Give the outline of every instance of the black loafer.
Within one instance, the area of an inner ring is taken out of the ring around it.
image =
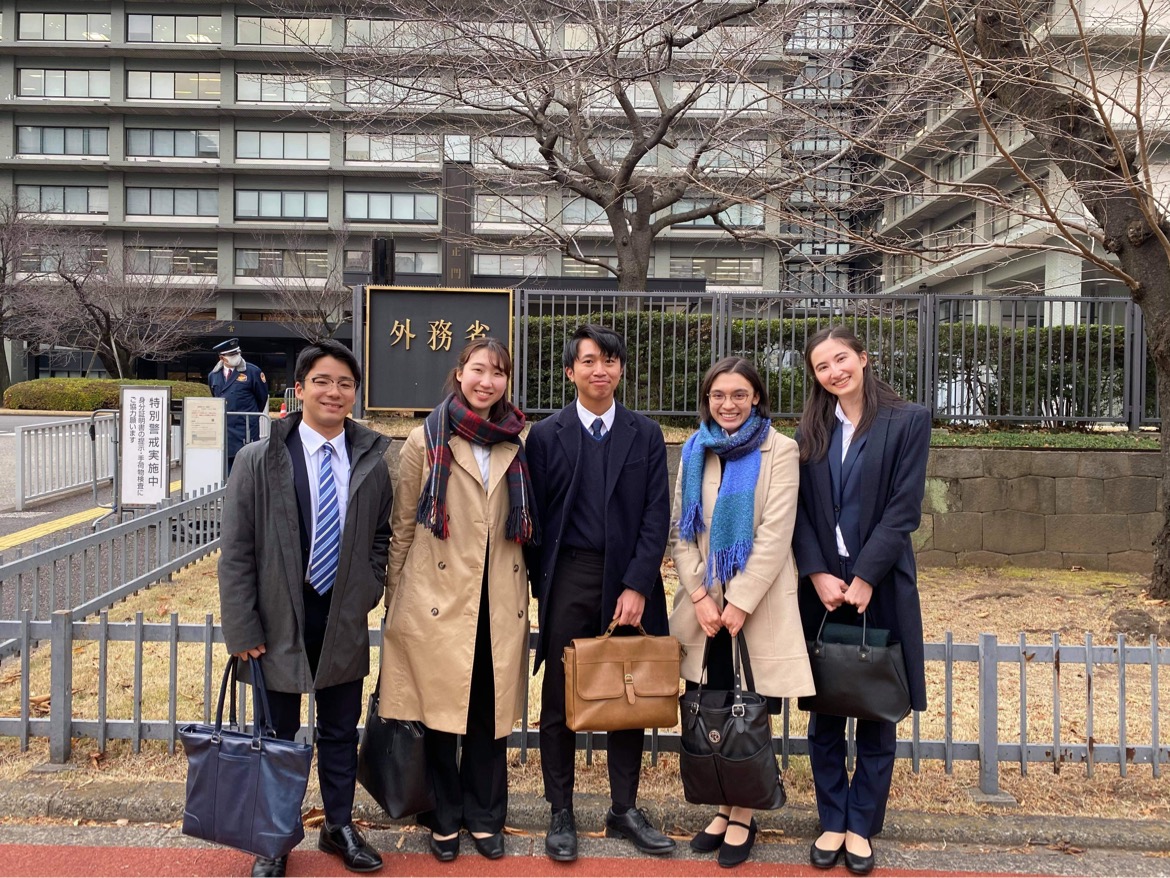
[[[567,808],[553,811],[548,832],[546,836],[545,847],[547,856],[556,862],[574,862],[577,858],[578,842],[573,811]]]
[[[489,859],[498,859],[504,856],[505,852],[504,836],[502,832],[497,832],[484,838],[480,838],[472,835],[472,840],[477,851],[483,856]]]
[[[810,849],[810,864],[815,867],[821,869],[831,869],[835,867],[845,850],[843,842],[836,850],[827,850],[819,848],[814,842]]]
[[[287,856],[276,858],[256,857],[253,864],[251,875],[255,878],[282,878],[286,875],[287,863]]]
[[[381,869],[383,862],[379,853],[365,841],[352,822],[338,827],[333,827],[323,823],[318,842],[318,849],[324,852],[336,855],[342,859],[346,869],[353,872],[372,872]]]
[[[723,843],[726,832],[726,828],[723,833],[710,833],[705,830],[700,831],[691,839],[689,845],[693,852],[700,853],[709,853],[717,851]],[[717,813],[716,818],[720,818],[726,822],[728,821],[729,817],[721,813]]]
[[[861,856],[853,854],[846,849],[844,851],[844,859],[847,870],[854,875],[863,876],[867,875],[874,869],[875,863],[875,859],[871,842],[871,851],[869,855]]]
[[[430,849],[432,853],[438,861],[444,863],[454,861],[458,855],[460,846],[460,839],[458,834],[451,838],[447,839],[436,839],[433,833],[430,837]]]
[[[748,830],[747,838],[743,843],[734,845],[730,844],[725,840],[719,849],[717,861],[721,867],[730,868],[738,865],[747,860],[751,853],[758,830],[758,825],[754,817],[748,826],[739,821],[729,821],[729,826],[738,826]]]
[[[631,808],[620,816],[611,809],[607,812],[605,836],[609,838],[624,838],[630,840],[639,851],[647,854],[659,856],[671,854],[675,849],[676,843],[650,824],[643,810],[638,808]]]

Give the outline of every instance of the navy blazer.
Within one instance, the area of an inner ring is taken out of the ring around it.
[[[544,636],[553,577],[566,525],[567,511],[572,509],[579,490],[603,490],[605,494],[605,555],[601,612],[597,622],[597,633],[601,635],[613,617],[619,595],[628,587],[647,597],[641,624],[649,634],[667,635],[668,623],[661,569],[670,530],[670,491],[663,434],[657,423],[618,404],[609,439],[606,485],[580,485],[579,454],[585,434],[574,402],[556,414],[533,424],[526,441],[526,452],[542,534],[541,545],[525,549],[532,594],[539,601],[539,636],[534,670],[539,668],[548,651]]]
[[[868,431],[856,487],[861,497],[860,523],[861,547],[854,557],[853,574],[872,584],[874,590],[867,614],[872,626],[890,629],[892,638],[901,642],[906,663],[913,709],[925,710],[926,700],[922,618],[917,588],[915,554],[910,534],[920,525],[930,439],[930,412],[920,405],[910,404],[881,408]],[[807,637],[812,640],[826,612],[808,576],[819,571],[842,576],[835,534],[834,504],[828,455],[822,460],[801,464],[799,498],[793,546],[801,579],[799,593],[802,620]],[[843,606],[831,615],[829,620],[860,624],[854,607]]]

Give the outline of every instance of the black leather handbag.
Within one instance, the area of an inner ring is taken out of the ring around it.
[[[312,757],[312,745],[276,739],[272,729],[266,689],[259,659],[251,659],[254,724],[250,733],[240,728],[236,718],[236,677],[238,658],[231,657],[223,673],[214,726],[200,724],[185,725],[178,730],[188,761],[186,796],[182,827],[184,834],[236,848],[260,857],[275,858],[287,855],[304,837],[301,809],[308,782]],[[228,688],[232,689],[228,729],[223,728],[224,702]]]
[[[421,722],[381,718],[378,714],[380,675],[378,682],[369,699],[366,722],[359,742],[357,780],[392,818],[402,818],[435,808],[433,787],[425,752],[425,727]]]
[[[756,693],[745,639],[742,632],[733,641],[734,688],[730,690],[703,689],[703,685],[680,696],[681,728],[680,769],[686,801],[695,804],[732,806],[766,810],[780,809],[787,800],[776,760],[766,698]],[[702,680],[705,676],[711,642],[709,638],[704,651]],[[742,689],[740,660],[748,689]]]
[[[900,643],[889,641],[889,632],[884,629],[867,629],[866,613],[862,613],[862,626],[826,626],[827,611],[815,639],[806,641],[815,688],[815,695],[798,698],[799,709],[821,714],[898,723],[910,713],[911,705],[906,668]]]

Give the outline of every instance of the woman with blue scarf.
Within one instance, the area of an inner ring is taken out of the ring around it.
[[[797,602],[797,573],[792,551],[792,538],[797,509],[799,464],[797,444],[771,428],[767,389],[751,360],[728,356],[709,368],[701,388],[699,429],[684,444],[673,508],[679,513],[672,531],[672,554],[680,582],[669,628],[685,649],[680,670],[688,690],[695,688],[703,675],[704,646],[712,638],[704,685],[714,689],[732,689],[732,638],[743,630],[758,693],[769,696],[772,713],[778,713],[781,698],[812,694],[814,689]],[[691,839],[692,850],[718,853],[718,863],[728,868],[749,858],[758,828],[749,808],[722,807],[704,830]]]

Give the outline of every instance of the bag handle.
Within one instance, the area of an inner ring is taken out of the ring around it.
[[[867,624],[867,611],[862,611],[861,615],[862,623],[862,633],[861,642],[859,648],[859,658],[863,661],[869,661],[872,648],[867,642],[866,632]],[[814,642],[817,650],[820,651],[823,647],[823,629],[829,616],[827,609],[823,617]]]
[[[604,633],[598,637],[600,640],[611,636],[618,625],[618,620],[613,620]],[[640,622],[635,626],[623,626],[626,627],[636,627],[640,635],[645,636],[649,636]]]
[[[736,703],[742,703],[741,664],[743,679],[747,681],[748,691],[755,692],[754,676],[750,664],[750,657],[744,633],[742,627],[740,631],[732,641],[733,653],[733,687]],[[710,650],[713,638],[709,637],[705,640],[701,674],[698,687],[700,691],[705,684]]]
[[[233,727],[236,723],[236,702],[235,693],[236,665],[237,659],[232,655],[228,660],[223,673],[217,703],[213,736],[213,741],[218,742],[222,732],[224,706],[230,680],[231,688],[231,700],[229,716],[229,724]]]

